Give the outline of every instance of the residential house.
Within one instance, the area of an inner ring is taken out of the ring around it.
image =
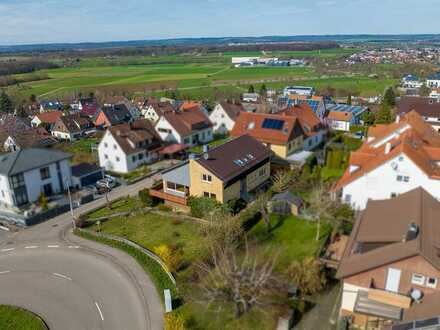
[[[206,148],[201,156],[197,158],[192,157],[188,161],[162,173],[163,184],[150,190],[151,195],[162,199],[168,204],[174,207],[183,207],[187,205],[187,200],[189,196],[213,198],[222,204],[232,200],[241,199],[248,200],[252,198],[251,194],[267,183],[270,178],[270,165],[271,151],[249,135],[243,135],[210,150]]]
[[[431,88],[440,88],[440,72],[438,72],[434,74],[428,76],[426,83],[427,86]]]
[[[303,139],[303,144],[302,148],[307,151],[313,150],[325,140],[327,134],[327,130],[326,126],[322,123],[319,117],[314,113],[309,105],[304,103],[298,105],[290,106],[278,113],[284,116],[289,116],[297,118],[304,134]]]
[[[369,200],[364,211],[360,215],[355,224],[336,275],[343,282],[342,300],[339,315],[351,317],[354,327],[365,329],[369,328],[398,330],[405,329],[438,329],[438,315],[440,315],[440,284],[440,257],[438,247],[440,232],[440,202],[420,186],[393,199],[383,200]]]
[[[132,171],[141,165],[148,164],[158,159],[159,156],[158,152],[162,145],[162,141],[151,123],[147,120],[139,119],[130,123],[122,124],[110,127],[105,133],[98,146],[99,163],[105,170],[120,173],[127,173]]]
[[[10,207],[20,207],[33,202],[37,201],[42,194],[49,196],[63,192],[67,186],[71,184],[71,174],[70,161],[71,155],[60,151],[48,149],[35,149],[31,148],[0,155],[0,202],[3,206]]]
[[[278,99],[278,104],[281,109],[283,109],[290,106],[303,104],[305,103],[309,105],[314,113],[322,120],[323,120],[327,113],[327,109],[326,107],[328,100],[322,96],[317,96],[313,95],[311,96],[299,94],[289,94],[287,97],[283,96]]]
[[[155,100],[157,99],[152,99],[150,98],[143,106],[141,111],[141,115],[146,119],[150,120],[152,123],[156,123],[162,115],[166,112],[174,112],[174,108],[170,102],[159,102]]]
[[[231,136],[236,137],[244,135],[249,135],[265,145],[269,148],[279,157],[284,159],[296,151],[300,150],[303,145],[304,132],[299,121],[296,117],[276,114],[262,114],[243,112],[237,117],[234,127],[231,132]]]
[[[327,112],[326,120],[330,128],[337,130],[349,132],[352,125],[361,125],[361,118],[364,112],[369,111],[369,108],[365,106],[360,106],[341,104],[328,104],[326,108]]]
[[[378,125],[369,128],[367,139],[359,149],[351,153],[348,167],[341,178],[332,189],[334,196],[349,204],[355,209],[365,209],[368,200],[377,200],[391,198],[421,186],[436,198],[440,198],[440,134],[424,121],[417,112],[412,111],[402,117],[398,117],[395,123],[384,125]]]
[[[126,108],[133,119],[137,119],[141,116],[140,110],[140,106],[124,97],[125,96],[110,96],[112,97],[107,97],[105,101],[104,106],[109,107],[118,107],[122,106]]]
[[[244,93],[242,96],[242,101],[248,103],[258,103],[260,98],[260,95],[257,93]]]
[[[155,128],[163,141],[193,146],[210,142],[213,138],[212,123],[202,110],[198,108],[192,108],[183,111],[179,110],[170,112],[165,112],[155,124]]]
[[[38,114],[37,114],[32,118],[31,123],[32,127],[37,127],[41,126],[45,128],[46,130],[50,131],[51,128],[55,123],[63,114],[63,112],[59,111],[47,111],[49,112],[45,112]]]
[[[414,89],[422,87],[424,84],[425,83],[421,81],[418,76],[410,74],[408,74],[403,77],[401,81],[401,86],[404,88]]]
[[[226,134],[233,129],[236,119],[241,112],[245,111],[241,104],[238,104],[224,101],[226,102],[221,102],[216,105],[213,110],[209,116],[209,118],[213,124],[214,133],[222,134]]]
[[[59,139],[64,140],[74,141],[83,136],[87,134],[91,133],[95,131],[94,125],[90,119],[79,114],[73,114],[71,115],[61,116],[55,123],[52,128],[52,135]]]
[[[411,111],[416,111],[426,122],[432,126],[435,130],[440,131],[440,103],[438,99],[423,97],[401,97],[399,101],[396,106],[396,115],[402,116]]]
[[[130,112],[124,104],[117,104],[119,105],[106,106],[102,107],[97,113],[94,123],[96,127],[105,128],[129,122],[133,119]]]
[[[204,113],[207,117],[209,114],[207,108],[201,102],[189,101],[185,101],[177,105],[177,109],[178,109],[181,111],[192,111],[190,110],[200,111]]]
[[[283,92],[284,96],[288,96],[292,94],[304,95],[310,97],[314,94],[314,89],[313,87],[297,86],[289,86],[285,87]]]
[[[440,99],[440,88],[435,88],[431,90],[429,97],[437,100],[438,102]]]
[[[40,111],[41,113],[51,111],[58,111],[63,109],[63,105],[61,102],[54,100],[44,100],[39,102],[40,106]]]
[[[99,109],[99,106],[97,101],[94,97],[90,97],[88,98],[84,98],[80,99],[76,105],[75,104],[73,108],[78,110],[82,116],[90,117],[91,118],[95,116]]]

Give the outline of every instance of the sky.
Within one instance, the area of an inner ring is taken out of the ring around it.
[[[440,12],[439,0],[238,0],[39,0],[0,0],[0,45],[39,43],[142,40],[187,37],[259,36],[276,35],[368,34],[401,34],[440,33],[440,26],[437,22]]]

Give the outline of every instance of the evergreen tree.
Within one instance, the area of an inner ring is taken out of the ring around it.
[[[431,89],[427,86],[426,85],[422,85],[422,86],[419,90],[419,92],[420,96],[424,96],[425,97],[430,95],[431,91]]]
[[[347,98],[347,105],[352,105],[352,96],[350,93]]]
[[[37,100],[37,98],[35,94],[31,94],[29,98],[29,99],[31,103],[35,103]]]
[[[266,97],[267,92],[267,88],[265,84],[263,84],[260,88],[260,95],[264,97],[265,95]]]
[[[12,103],[9,97],[4,90],[0,94],[0,112],[6,113],[10,113],[14,110],[13,109]]]
[[[382,104],[384,104],[391,108],[392,106],[393,108],[396,104],[396,96],[394,91],[392,87],[390,87],[386,89],[383,99]]]
[[[253,85],[250,85],[248,91],[248,93],[255,93],[255,89]]]
[[[384,103],[382,103],[378,112],[377,113],[375,120],[375,124],[385,124],[390,123],[393,121],[391,108],[388,104]]]

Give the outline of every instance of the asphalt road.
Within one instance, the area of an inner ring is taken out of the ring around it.
[[[102,329],[119,330],[154,330],[163,328],[163,310],[159,296],[149,278],[133,258],[121,251],[74,236],[71,232],[71,214],[64,214],[39,225],[14,232],[1,232],[0,237],[0,304],[8,304],[23,307],[41,316],[52,330]],[[131,194],[137,194],[137,190],[150,186],[152,181],[147,179],[135,185],[115,189],[110,195],[111,200]],[[106,203],[101,199],[74,210],[76,216]]]

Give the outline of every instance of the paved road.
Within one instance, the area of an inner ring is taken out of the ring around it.
[[[12,233],[2,232],[0,239],[0,304],[9,304],[23,307],[42,316],[51,329],[76,329],[154,330],[163,328],[163,311],[160,299],[151,281],[134,259],[118,250],[76,237],[71,232],[71,221],[70,214],[64,214],[41,224]],[[138,190],[151,185],[152,179],[146,179],[134,185],[116,189],[110,193],[110,200],[124,196],[137,194]],[[105,199],[100,199],[74,210],[76,216],[105,204]]]

